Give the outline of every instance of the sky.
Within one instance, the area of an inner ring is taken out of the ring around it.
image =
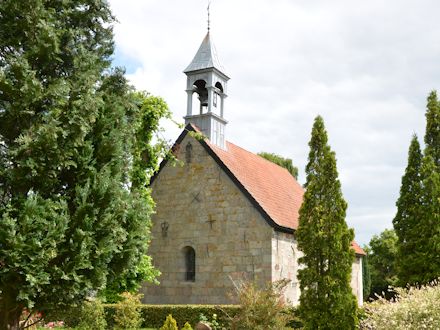
[[[310,136],[313,120],[318,114],[324,118],[331,148],[336,154],[343,194],[348,204],[346,221],[355,229],[356,239],[360,244],[367,244],[372,236],[392,226],[402,176],[407,163],[408,146],[413,133],[422,141],[425,129],[426,98],[432,89],[440,90],[440,0],[333,0],[211,0],[211,37],[226,73],[230,78],[224,116],[229,122],[226,128],[226,139],[252,152],[268,151],[290,158],[299,169],[299,182],[304,183]],[[207,0],[109,0],[111,7],[118,21],[114,28],[116,47],[113,65],[124,66],[129,80],[136,88],[164,98],[168,104],[175,120],[182,123],[186,110],[186,77],[182,72],[191,61],[207,31]],[[164,122],[165,136],[171,142],[178,137],[180,130],[172,122]]]

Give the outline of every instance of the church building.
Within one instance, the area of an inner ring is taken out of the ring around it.
[[[174,155],[183,163],[175,165],[168,161],[163,161],[158,172],[153,178],[151,184],[153,198],[156,203],[156,213],[153,217],[152,238],[149,252],[155,266],[163,274],[159,277],[160,285],[145,284],[142,290],[144,294],[143,302],[150,304],[225,304],[232,303],[230,296],[234,289],[234,284],[246,280],[262,283],[284,279],[290,280],[284,295],[294,305],[298,304],[300,293],[297,272],[300,266],[297,259],[301,256],[295,237],[304,189],[287,170],[226,140],[225,128],[228,123],[225,119],[228,76],[220,62],[208,31],[193,60],[184,71],[187,77],[186,91],[188,98],[185,120],[186,126],[173,147]],[[351,285],[360,305],[362,303],[362,258],[366,253],[353,241],[352,246],[356,255],[352,269]],[[201,132],[206,138],[199,138]]]

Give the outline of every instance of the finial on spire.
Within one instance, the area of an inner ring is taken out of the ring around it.
[[[208,1],[207,14],[208,18],[207,23],[208,23],[207,27],[208,33],[210,30],[210,7],[211,1]]]

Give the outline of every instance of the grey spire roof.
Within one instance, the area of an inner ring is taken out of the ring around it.
[[[210,68],[215,68],[224,74],[224,69],[220,62],[214,45],[211,41],[209,31],[208,31],[192,61],[184,71],[184,73]]]

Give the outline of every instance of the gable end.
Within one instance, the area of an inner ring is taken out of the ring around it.
[[[294,230],[293,229],[278,225],[269,215],[249,192],[244,186],[218,156],[203,139],[197,139],[198,142],[203,146],[206,151],[216,162],[239,189],[244,195],[258,211],[268,224],[277,231],[286,233],[293,234]],[[191,124],[188,124],[178,138],[174,144],[172,148],[173,153],[180,145],[183,140],[189,132],[198,132]],[[150,186],[155,180],[166,165],[169,159],[164,159],[161,163],[159,169],[150,180]]]

